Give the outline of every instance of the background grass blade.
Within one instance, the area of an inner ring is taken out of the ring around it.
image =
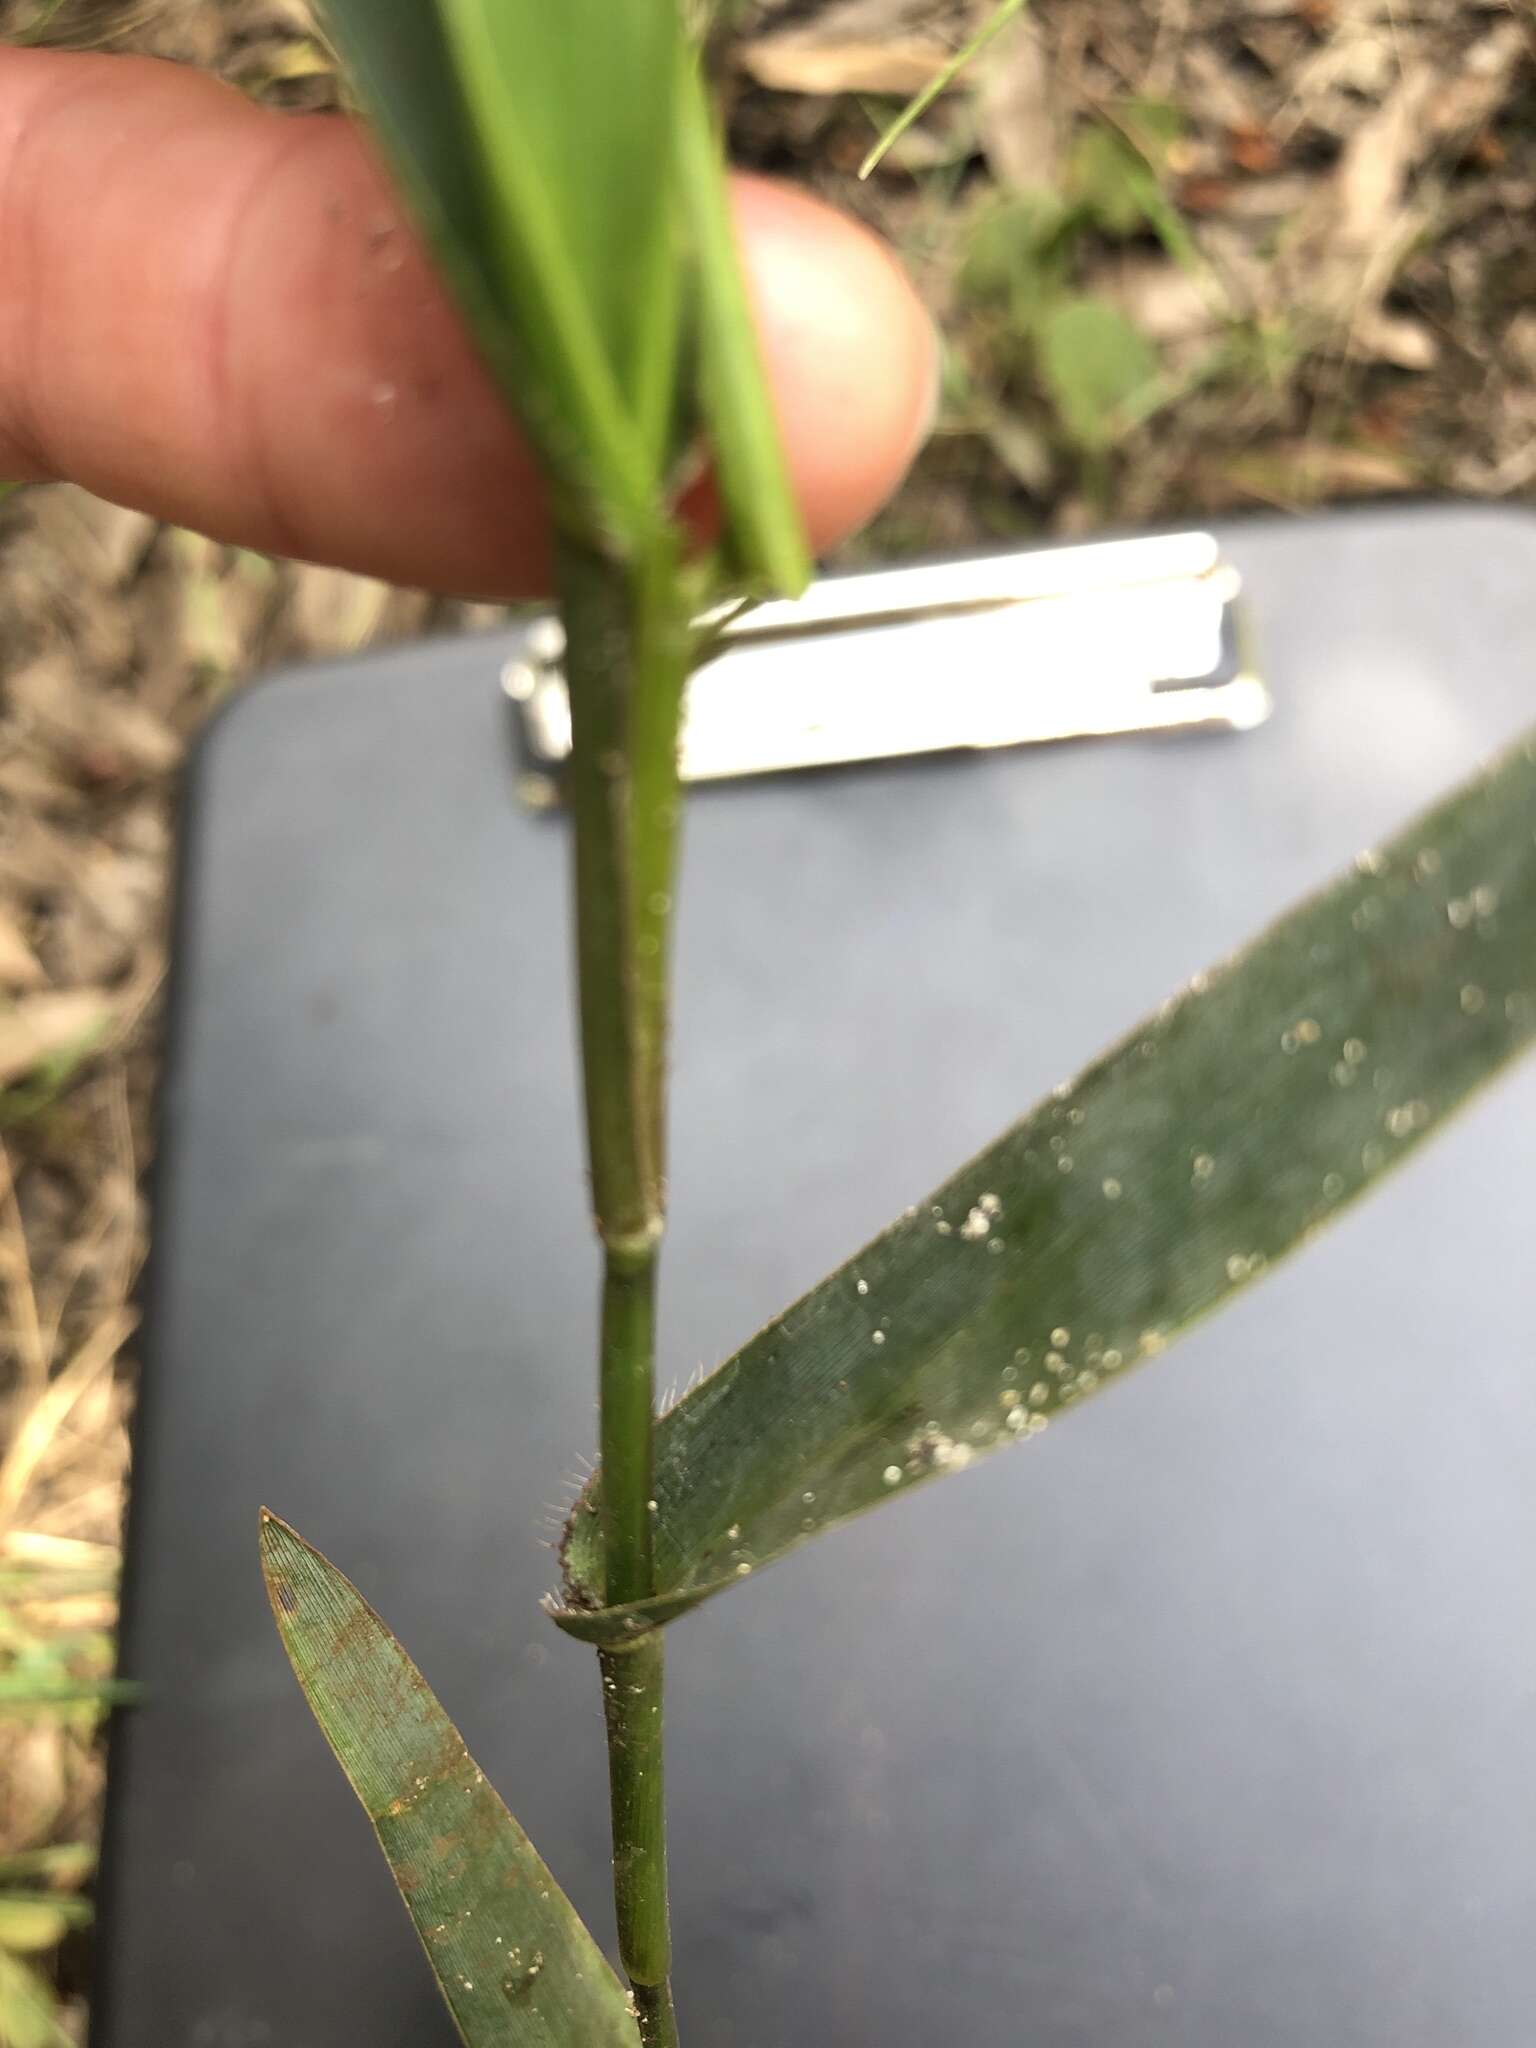
[[[662,1419],[657,1434],[656,1601],[602,1612],[601,1546],[590,1492],[579,1504],[566,1541],[567,1605],[555,1618],[585,1640],[615,1639],[676,1614],[828,1527],[1000,1445],[1035,1438],[1061,1410],[1107,1384],[1262,1274],[1411,1152],[1440,1122],[1536,1035],[1536,739],[1530,739],[1207,978],[1203,976],[772,1324]]]
[[[869,179],[892,148],[948,89],[1027,4],[1027,0],[1001,0],[1001,4],[973,36],[886,128],[860,164],[858,175],[862,181]]]
[[[264,1513],[260,1537],[264,1576],[282,1640],[313,1712],[372,1822],[456,2023],[469,2048],[633,2048],[638,2036],[625,1993],[596,1944],[527,1838],[469,1756],[456,1730],[398,1642],[340,1573],[279,1519]]]

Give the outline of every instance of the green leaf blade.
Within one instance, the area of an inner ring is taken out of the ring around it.
[[[525,426],[551,483],[559,524],[586,544],[630,559],[650,552],[669,528],[694,429],[708,429],[724,504],[724,563],[754,588],[793,594],[809,580],[809,562],[734,239],[723,160],[697,47],[680,0],[443,0],[406,8],[379,7],[374,0],[323,0],[327,26],[394,173],[488,365]]]
[[[542,377],[564,388],[584,438],[609,448],[642,522],[654,507],[661,467],[647,463],[639,421],[641,386],[654,378],[646,344],[656,305],[673,291],[677,258],[672,231],[676,193],[673,134],[682,26],[673,0],[560,0],[437,0],[454,55],[489,195],[491,270],[500,299],[524,326]]]
[[[1145,403],[1160,379],[1160,361],[1154,346],[1124,314],[1107,302],[1085,296],[1067,297],[1048,310],[1041,324],[1038,342],[1041,376],[1070,435],[1083,448],[1095,450],[1110,446],[1138,405]]]
[[[262,1514],[260,1542],[264,1577],[284,1648],[322,1731],[368,1815],[467,2048],[635,2048],[638,2032],[624,1991],[598,1947],[527,1838],[479,1769],[414,1663],[348,1580],[274,1515]]]
[[[812,565],[764,372],[747,286],[742,271],[714,119],[698,64],[686,63],[678,101],[680,178],[696,269],[701,390],[726,517],[726,539],[733,563],[752,588],[789,596],[798,595],[810,581]]]
[[[565,1544],[568,1603],[555,1619],[585,1641],[619,1640],[667,1620],[834,1524],[1007,1443],[1032,1440],[1062,1413],[1171,1341],[1301,1244],[1396,1164],[1536,1037],[1536,740],[1528,740],[1350,873],[1282,919],[1225,967],[1197,981],[768,1327],[660,1421],[655,1479],[658,1598],[644,1609],[601,1611],[601,1556],[590,1492],[577,1507]]]
[[[567,516],[630,544],[650,531],[659,515],[664,468],[648,448],[638,409],[653,405],[655,300],[674,294],[676,183],[671,130],[681,24],[674,0],[562,0],[557,8],[538,0],[442,0],[406,8],[380,7],[371,0],[325,0],[325,21],[398,180],[491,368],[568,500]]]

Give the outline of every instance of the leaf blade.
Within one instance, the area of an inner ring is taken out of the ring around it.
[[[1050,308],[1042,320],[1038,343],[1042,379],[1070,436],[1090,451],[1107,447],[1124,428],[1127,414],[1157,386],[1162,368],[1156,350],[1129,318],[1107,302],[1087,296],[1070,296]]]
[[[676,199],[669,134],[679,10],[647,0],[566,0],[556,9],[535,0],[437,0],[411,8],[380,7],[371,0],[323,0],[326,23],[395,175],[494,375],[530,433],[573,521],[632,541],[658,518],[662,466],[648,457],[631,381],[654,370],[633,360],[648,293],[671,285],[667,246]]]
[[[682,29],[674,0],[565,0],[558,9],[530,0],[437,0],[462,87],[486,182],[492,239],[486,255],[502,301],[522,324],[539,375],[564,392],[584,444],[604,449],[639,526],[654,514],[661,465],[648,462],[638,421],[640,364],[656,298],[674,282],[675,253],[667,246],[675,188],[670,130]]]
[[[555,1620],[585,1641],[620,1640],[668,1620],[829,1527],[1003,1443],[1037,1437],[1052,1418],[1222,1304],[1371,1186],[1536,1036],[1536,739],[1528,739],[1344,877],[1291,911],[1216,975],[1200,978],[764,1330],[660,1421],[656,1445],[658,1600],[636,1610],[601,1609],[601,1558],[589,1493],[578,1505],[565,1544],[568,1601]]]
[[[372,1824],[450,2010],[468,2048],[633,2048],[638,2035],[624,1992],[608,1963],[522,1830],[474,1763],[453,1725],[402,1647],[340,1572],[278,1518],[263,1510],[260,1538],[263,1573],[281,1639],[309,1705]]]
[[[733,559],[755,588],[797,596],[810,581],[811,562],[762,363],[757,331],[740,262],[713,115],[699,64],[686,60],[678,100],[680,181],[696,265],[701,389],[727,521],[727,537]]]

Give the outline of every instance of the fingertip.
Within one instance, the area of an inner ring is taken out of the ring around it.
[[[505,595],[545,585],[549,520],[532,458],[355,127],[331,116],[298,121],[256,109],[214,81],[146,59],[34,52],[0,52],[0,461],[0,476],[66,475],[103,495],[251,547],[297,554],[432,588]],[[743,246],[789,461],[814,547],[826,550],[875,513],[898,483],[931,421],[938,351],[930,322],[887,248],[866,231],[805,194],[751,177],[735,183]]]
[[[787,456],[814,550],[825,551],[867,522],[891,497],[931,429],[938,393],[939,351],[933,323],[889,248],[867,229],[804,192],[752,176],[736,180],[735,203],[748,275]]]

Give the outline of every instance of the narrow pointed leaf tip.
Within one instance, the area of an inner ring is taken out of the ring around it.
[[[314,1715],[372,1823],[463,2041],[471,2048],[635,2048],[638,2036],[626,1993],[586,1928],[517,1823],[470,1757],[460,1736],[403,1648],[344,1576],[275,1515],[262,1510],[260,1545],[264,1577],[283,1644]]]
[[[595,1484],[577,1505],[565,1542],[566,1599],[553,1618],[582,1640],[621,1643],[676,1616],[829,1527],[1005,1444],[1031,1441],[1064,1411],[1150,1357],[1303,1243],[1399,1162],[1536,1036],[1536,738],[1529,739],[1217,970],[1201,977],[768,1327],[660,1420],[655,1478],[658,1597],[641,1607],[604,1609]]]

